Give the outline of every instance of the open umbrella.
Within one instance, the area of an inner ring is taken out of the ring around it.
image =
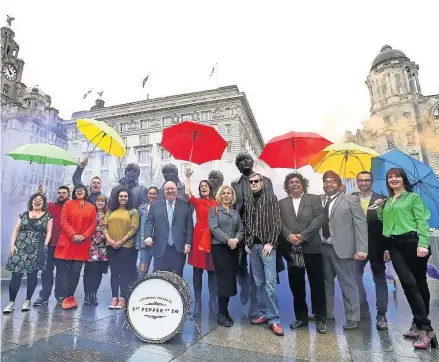
[[[54,145],[38,143],[39,144],[26,144],[18,147],[6,154],[16,160],[28,161],[26,162],[34,163],[43,164],[43,181],[45,174],[45,165],[48,164],[64,166],[77,165],[77,163],[67,151],[59,147]]]
[[[393,150],[372,159],[372,168],[371,170],[374,180],[373,190],[384,195],[388,195],[386,184],[386,174],[389,169],[394,168],[400,168],[404,169],[415,192],[419,194],[431,212],[430,227],[439,229],[439,182],[432,168],[402,152],[398,150]]]
[[[258,158],[273,168],[292,168],[296,169],[304,166],[309,163],[309,157],[321,151],[332,143],[323,137],[315,133],[309,132],[296,132],[292,131],[280,136],[275,137],[268,142]]]
[[[355,178],[360,171],[371,171],[371,158],[379,155],[375,150],[352,143],[340,143],[338,144],[333,144],[327,147],[321,152],[315,155],[310,158],[310,164],[316,172],[321,173],[331,170],[339,174],[340,178]]]
[[[161,146],[168,151],[177,159],[193,162],[199,165],[208,162],[221,159],[222,155],[227,147],[227,143],[213,127],[189,121],[185,121],[165,129],[162,136]]]
[[[78,129],[88,141],[95,145],[95,146],[87,158],[94,152],[97,147],[109,154],[121,158],[125,157],[126,152],[126,147],[121,137],[116,130],[105,123],[101,121],[90,119],[78,119],[76,123]]]

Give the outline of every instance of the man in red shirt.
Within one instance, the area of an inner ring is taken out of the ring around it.
[[[56,202],[50,202],[48,205],[48,212],[53,216],[53,227],[52,236],[48,248],[48,253],[46,270],[42,271],[41,277],[42,281],[42,288],[40,292],[39,297],[33,304],[35,306],[39,306],[48,302],[48,300],[52,292],[53,282],[53,275],[55,264],[54,252],[61,232],[61,224],[60,220],[61,212],[65,202],[70,199],[70,189],[66,186],[60,186],[58,190],[58,197]],[[61,290],[58,279],[55,282],[55,297],[58,301],[61,297],[59,294]]]

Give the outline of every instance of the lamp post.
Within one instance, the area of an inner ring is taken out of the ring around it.
[[[419,136],[422,158],[423,163],[429,166],[428,156],[425,144],[424,135],[424,126],[420,116],[418,96],[415,84],[415,72],[413,72],[410,66],[406,66],[406,70],[408,75],[410,89],[412,100],[415,116],[416,123]]]

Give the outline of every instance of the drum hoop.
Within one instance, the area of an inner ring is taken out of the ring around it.
[[[147,275],[136,282],[131,288],[127,299],[127,303],[125,312],[126,316],[126,319],[131,330],[135,333],[138,338],[144,342],[158,344],[162,344],[173,338],[177,334],[181,332],[183,324],[186,320],[189,314],[191,304],[192,300],[188,283],[182,278],[178,275],[174,273],[170,272],[165,273],[171,273],[173,277],[177,277],[176,280],[180,279],[183,281],[183,285],[188,293],[184,294],[189,297],[188,302],[188,306],[183,306],[183,314],[180,323],[174,331],[168,335],[159,339],[146,338],[141,335],[134,326],[131,320],[129,313],[129,303],[131,295],[136,288],[138,286],[143,282],[150,279],[159,279],[169,281],[162,277],[168,274],[158,271],[152,273]],[[183,290],[173,285],[177,290],[184,301],[183,294],[182,296]]]

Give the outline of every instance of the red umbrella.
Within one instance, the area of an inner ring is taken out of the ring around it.
[[[223,153],[227,147],[227,143],[213,127],[189,121],[185,121],[164,130],[161,146],[171,153],[171,155],[177,159],[202,164],[211,161],[221,159]]]
[[[296,169],[309,164],[309,157],[321,151],[332,143],[330,141],[315,133],[309,132],[290,132],[283,135],[277,136],[269,141],[264,148],[259,158],[273,168],[292,168]]]

